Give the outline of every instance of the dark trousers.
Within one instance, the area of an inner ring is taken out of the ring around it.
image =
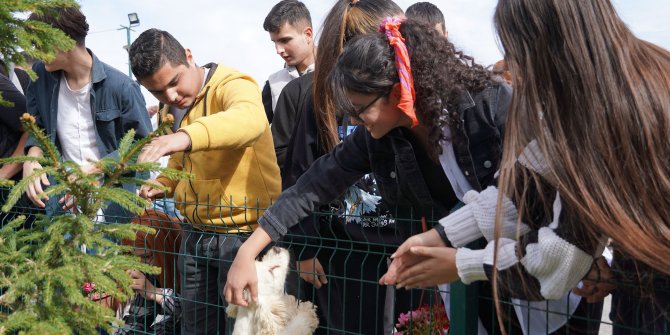
[[[657,290],[654,296],[642,296],[639,291],[619,289],[612,293],[612,306],[610,317],[613,323],[613,335],[620,335],[662,334],[670,334],[670,294],[666,291]]]
[[[386,316],[393,325],[397,322],[399,314],[414,310],[419,307],[421,291],[400,289],[393,292],[391,301],[386,306],[387,287],[379,285],[377,281],[388,270],[387,257],[396,250],[397,246],[390,245],[386,246],[360,241],[354,241],[348,236],[341,223],[333,223],[326,231],[322,230],[319,237],[327,237],[321,240],[322,245],[316,255],[323,267],[329,281],[319,289],[301,280],[297,286],[303,288],[307,300],[315,303],[320,320],[320,325],[315,334],[337,335],[342,334],[356,334],[373,335],[384,334],[384,321]],[[427,294],[424,303],[430,303],[433,295]]]
[[[181,299],[182,311],[182,334],[226,334],[226,327],[225,300],[223,296],[223,292],[229,269],[239,248],[248,236],[220,234],[200,231],[189,225],[184,225],[182,231],[182,243],[178,263],[178,268],[183,278]],[[229,322],[228,333],[232,332],[233,322]]]

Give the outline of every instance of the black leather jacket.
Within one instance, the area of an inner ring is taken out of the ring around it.
[[[424,180],[408,135],[409,129],[397,128],[376,141],[363,127],[359,127],[331,152],[321,157],[297,180],[296,184],[285,190],[259,220],[261,227],[275,240],[286,234],[288,229],[312,213],[316,206],[327,203],[341,195],[351,185],[368,173],[373,173],[383,200],[390,207],[398,208],[395,218],[403,218],[409,212],[422,214],[437,219],[448,213],[442,211],[435,214],[432,200],[427,185],[430,181]],[[511,98],[511,88],[504,84],[495,84],[475,94],[467,92],[461,97],[458,110],[462,124],[454,132],[459,132],[460,140],[453,142],[458,165],[474,189],[480,190],[492,183],[501,157],[501,149],[507,112]],[[408,237],[421,231],[420,224],[398,224],[394,242],[399,244]]]

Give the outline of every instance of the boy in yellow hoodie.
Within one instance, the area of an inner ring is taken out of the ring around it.
[[[142,33],[130,47],[130,57],[132,70],[139,82],[166,106],[162,112],[172,114],[175,120],[174,132],[154,139],[139,156],[138,161],[155,161],[165,155],[170,155],[169,167],[193,173],[196,179],[174,181],[162,176],[157,177],[156,182],[168,187],[167,196],[174,196],[177,207],[185,218],[178,267],[183,277],[182,294],[182,334],[211,334],[225,331],[225,309],[212,306],[223,306],[222,293],[228,270],[238,248],[257,225],[257,219],[281,190],[281,181],[269,125],[264,112],[259,87],[252,78],[235,70],[211,63],[201,68],[194,63],[192,54],[167,32],[156,29],[150,29]],[[163,191],[144,186],[140,191],[141,196],[152,199],[163,195]]]

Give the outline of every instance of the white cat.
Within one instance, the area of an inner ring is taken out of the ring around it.
[[[284,293],[284,285],[288,271],[289,259],[289,252],[284,248],[272,247],[261,260],[255,262],[258,279],[258,300],[256,304],[250,303],[248,308],[232,304],[227,307],[226,312],[231,318],[236,318],[233,335],[311,335],[318,326],[318,319],[316,313],[316,307],[310,302],[300,302],[294,297]]]

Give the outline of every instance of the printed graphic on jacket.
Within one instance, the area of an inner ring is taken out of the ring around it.
[[[353,223],[360,224],[363,228],[383,227],[396,222],[391,215],[389,210],[381,201],[374,176],[371,174],[367,174],[353,185],[348,188],[344,195],[344,211],[341,215],[344,219],[346,223]],[[347,126],[345,131],[343,126],[338,126],[338,133],[341,141],[346,136],[350,135],[356,128],[356,126]]]

